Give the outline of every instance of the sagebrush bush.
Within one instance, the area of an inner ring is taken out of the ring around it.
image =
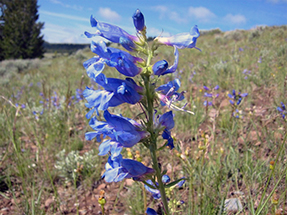
[[[85,153],[81,156],[78,151],[72,151],[66,155],[66,153],[65,149],[61,151],[56,155],[56,156],[58,160],[57,160],[55,164],[55,168],[58,170],[59,176],[64,178],[67,183],[68,181],[73,182],[78,181],[80,176],[84,178],[91,175],[93,173],[94,173],[98,165],[98,160],[99,162],[98,156],[96,156],[94,150]]]

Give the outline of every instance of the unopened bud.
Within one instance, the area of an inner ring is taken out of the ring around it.
[[[137,31],[141,31],[143,30],[145,26],[145,22],[144,17],[140,10],[138,9],[137,9],[134,14],[133,17],[134,25],[137,30]]]

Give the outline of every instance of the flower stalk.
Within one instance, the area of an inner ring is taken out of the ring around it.
[[[160,192],[162,201],[166,215],[169,215],[169,211],[167,199],[164,185],[162,181],[162,177],[161,170],[159,167],[158,161],[156,153],[157,149],[157,138],[158,134],[157,133],[154,129],[154,99],[155,92],[154,88],[150,83],[150,76],[151,72],[149,71],[149,67],[150,61],[152,58],[152,51],[149,50],[148,53],[149,53],[146,67],[147,72],[147,76],[141,76],[143,77],[146,95],[147,103],[147,110],[148,114],[147,125],[147,130],[150,134],[150,141],[149,146],[150,154],[152,159],[152,163],[153,169],[154,169],[158,184],[158,189]]]

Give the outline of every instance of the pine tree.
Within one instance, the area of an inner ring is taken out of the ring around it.
[[[2,30],[1,46],[4,59],[27,59],[32,58],[43,57],[44,52],[44,48],[43,46],[44,42],[43,37],[41,34],[41,30],[45,24],[37,21],[39,17],[38,12],[37,0],[1,0],[2,14],[3,23]]]

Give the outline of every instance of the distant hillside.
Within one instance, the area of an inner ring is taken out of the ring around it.
[[[44,47],[47,53],[56,53],[54,52],[61,53],[72,53],[80,49],[85,49],[83,48],[89,47],[89,44],[74,44],[56,43],[51,43],[45,42],[44,45]]]

